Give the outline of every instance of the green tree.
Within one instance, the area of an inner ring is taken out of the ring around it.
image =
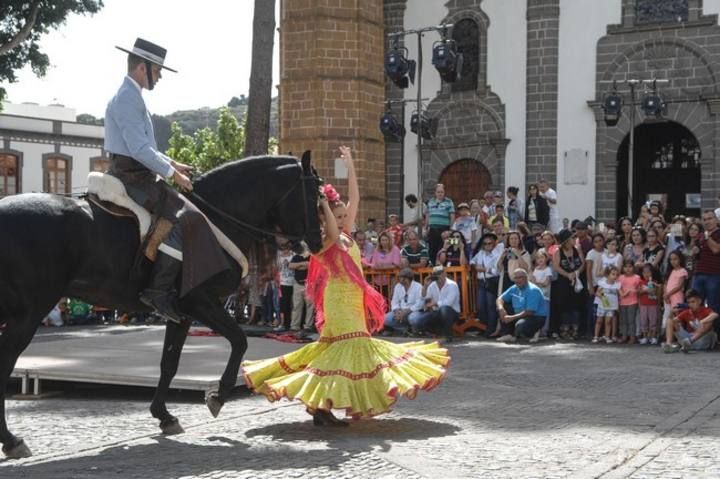
[[[102,126],[104,123],[104,118],[97,118],[91,114],[83,113],[76,116],[76,120],[78,123],[94,125],[98,125]]]
[[[29,64],[37,76],[43,76],[46,72],[49,65],[49,57],[40,50],[39,40],[42,35],[63,24],[69,14],[93,14],[99,11],[103,6],[103,0],[1,0],[0,5],[0,82],[6,81],[13,84],[17,79],[14,73]],[[5,98],[6,90],[0,86],[0,102]]]
[[[241,158],[245,143],[245,132],[244,123],[239,122],[227,107],[220,108],[216,129],[204,128],[197,130],[192,136],[185,133],[177,122],[172,123],[167,155],[180,162],[192,165],[200,173],[208,171],[226,162]]]
[[[234,108],[247,105],[247,100],[246,96],[241,94],[239,98],[237,96],[233,96],[229,102],[228,102],[227,106]]]

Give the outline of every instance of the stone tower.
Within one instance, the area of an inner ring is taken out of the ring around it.
[[[368,217],[383,218],[385,210],[385,164],[383,140],[378,128],[380,118],[384,110],[385,93],[383,64],[384,46],[383,0],[282,0],[280,27],[280,152],[300,156],[304,150],[312,150],[313,163],[325,181],[336,185],[343,198],[347,196],[347,180],[335,178],[335,159],[339,157],[338,146],[345,144],[353,149],[361,197],[360,211],[357,220],[358,226],[363,228]]]

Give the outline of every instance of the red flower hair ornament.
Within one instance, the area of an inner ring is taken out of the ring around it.
[[[332,203],[340,201],[340,195],[331,184],[325,184],[322,188],[323,195],[327,198],[328,202]]]

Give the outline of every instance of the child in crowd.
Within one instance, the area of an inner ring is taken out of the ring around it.
[[[602,279],[605,270],[602,259],[605,252],[605,239],[603,233],[595,233],[592,237],[592,249],[587,253],[585,258],[586,264],[586,274],[588,291],[591,296],[595,294],[595,289],[598,285],[599,280]]]
[[[460,203],[457,207],[457,216],[451,228],[453,230],[461,232],[465,240],[466,244],[471,245],[476,243],[478,236],[478,226],[474,218],[471,214],[470,206],[466,203]]]
[[[659,314],[659,298],[662,291],[662,283],[659,271],[650,264],[645,264],[642,269],[642,277],[639,288],[639,307],[640,331],[642,336],[639,341],[640,344],[657,344],[657,325]]]
[[[680,251],[676,250],[669,253],[669,268],[666,279],[666,285],[663,296],[664,310],[662,321],[662,326],[665,330],[668,321],[672,316],[672,309],[681,303],[685,303],[685,291],[689,275],[684,266],[685,262],[684,256]]]
[[[491,224],[495,222],[498,219],[502,220],[503,225],[506,230],[510,228],[510,224],[509,219],[505,214],[504,209],[504,204],[496,204],[494,207],[495,214],[491,216],[489,220]]]
[[[397,214],[389,214],[388,219],[389,226],[385,230],[385,232],[389,233],[394,243],[398,248],[402,247],[403,239],[403,226],[399,222],[399,218]]]
[[[631,261],[625,261],[623,265],[623,272],[619,280],[621,285],[620,296],[620,308],[619,343],[635,344],[636,340],[637,329],[636,318],[638,311],[638,298],[637,294],[641,278],[635,272],[635,264]]]
[[[614,324],[614,320],[619,308],[619,296],[621,285],[618,281],[619,271],[616,267],[611,266],[604,271],[603,278],[599,279],[596,294],[595,302],[597,306],[595,333],[592,342],[597,344],[600,340],[600,335],[604,326],[605,333],[602,339],[608,344],[613,343]]]
[[[665,250],[661,243],[659,241],[659,236],[656,230],[651,228],[646,232],[646,247],[643,252],[643,263],[651,263],[655,268],[659,269],[661,268],[662,260]]]
[[[602,263],[603,269],[613,266],[620,271],[622,268],[623,263],[623,259],[622,255],[618,250],[618,241],[615,237],[611,237],[607,239],[605,244],[606,250],[603,254],[601,259]]]
[[[549,264],[550,259],[547,253],[544,249],[540,249],[534,254],[535,262],[535,266],[529,280],[541,289],[544,297],[547,314],[545,324],[531,341],[536,342],[541,331],[546,336],[549,326],[550,308],[550,293],[553,271]]]

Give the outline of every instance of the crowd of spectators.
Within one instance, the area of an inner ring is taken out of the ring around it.
[[[385,334],[421,335],[428,332],[451,338],[453,326],[471,313],[485,326],[484,336],[501,341],[516,341],[519,337],[535,342],[545,338],[573,341],[584,338],[596,343],[662,345],[665,351],[715,348],[720,321],[715,321],[720,310],[720,209],[703,211],[700,218],[677,216],[668,218],[658,200],[643,205],[637,218],[621,217],[615,222],[599,222],[590,216],[582,220],[561,218],[558,196],[546,180],[528,186],[527,196],[511,185],[506,192],[488,191],[481,198],[456,203],[446,196],[444,185],[438,184],[429,200],[423,203],[412,193],[404,198],[411,213],[404,224],[396,214],[390,214],[386,220],[369,218],[365,227],[355,227],[353,233],[369,281],[389,299]],[[305,246],[279,239],[275,270],[251,273],[259,280],[250,285],[247,295],[233,309],[240,320],[270,326],[279,331],[302,332],[313,329],[313,307],[304,295],[310,253]],[[48,317],[47,324],[93,320],[98,313],[72,299]],[[470,294],[475,295],[474,311],[463,311],[462,291],[471,284]],[[463,267],[468,285],[458,285],[458,276],[448,277],[447,267]],[[420,277],[418,269],[433,273]]]
[[[572,341],[585,338],[596,343],[660,345],[668,352],[684,349],[709,349],[715,346],[719,322],[714,321],[720,308],[720,232],[717,211],[707,210],[698,218],[679,216],[667,218],[660,202],[654,201],[644,205],[636,219],[623,217],[614,222],[601,223],[590,217],[583,219],[561,219],[557,194],[546,180],[529,186],[526,197],[510,186],[505,193],[495,191],[456,205],[439,183],[427,203],[420,203],[415,195],[406,196],[406,205],[414,212],[409,221],[400,225],[393,214],[386,223],[371,218],[366,227],[355,232],[355,238],[361,248],[364,267],[371,271],[374,284],[391,298],[386,323],[387,330],[408,333],[431,329],[437,334],[446,334],[451,321],[458,321],[459,307],[452,307],[458,285],[442,272],[442,267],[465,266],[475,275],[475,315],[485,326],[485,336],[503,341],[514,341],[523,336],[533,342],[545,337]],[[420,285],[413,270],[430,266],[441,267]],[[401,268],[394,291],[388,291],[381,270],[392,270],[394,275]]]

